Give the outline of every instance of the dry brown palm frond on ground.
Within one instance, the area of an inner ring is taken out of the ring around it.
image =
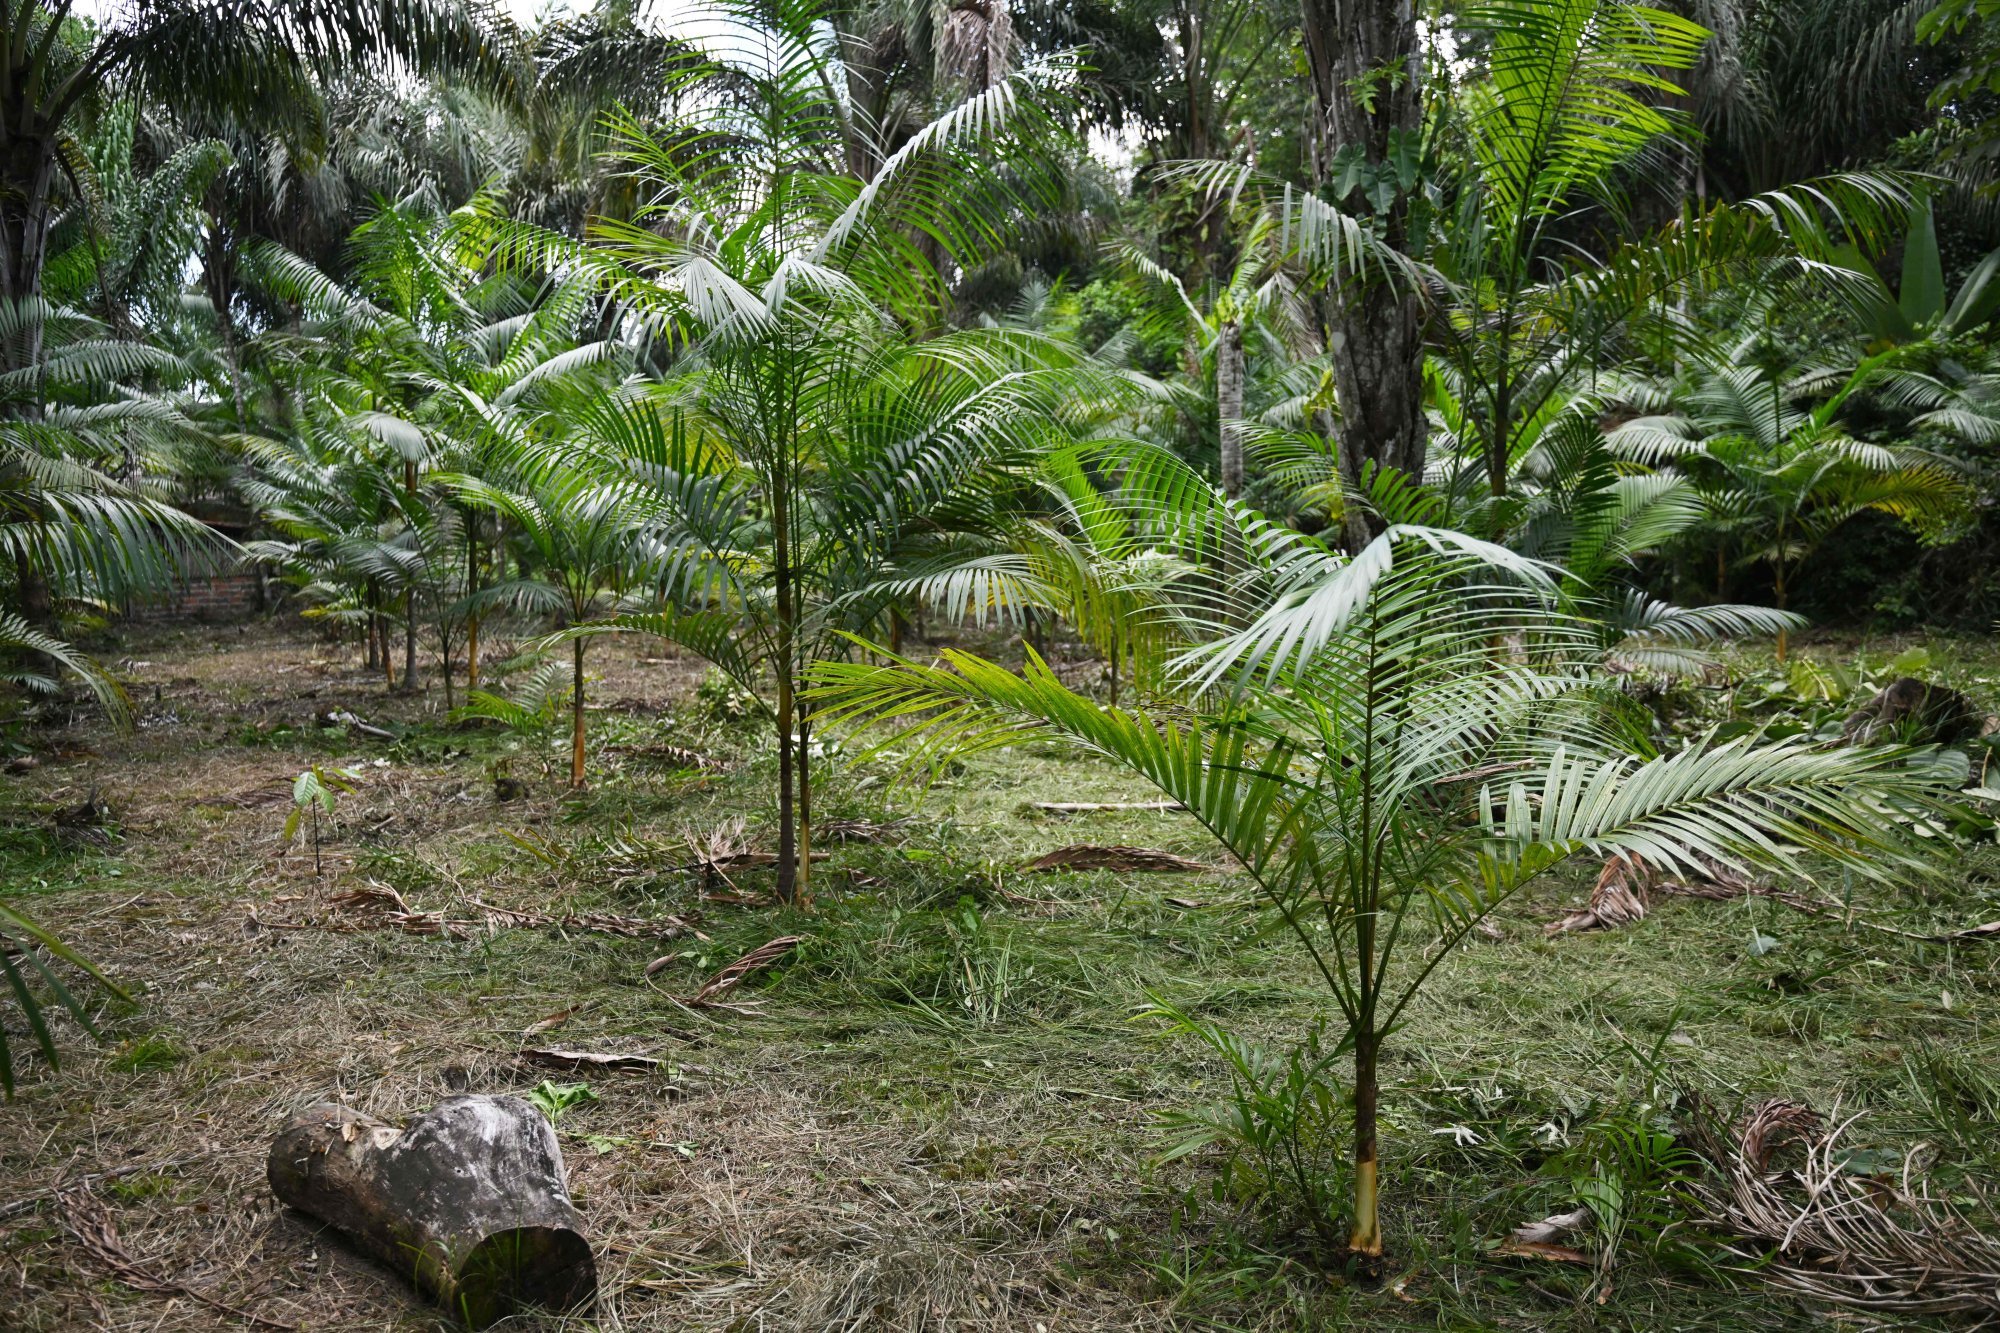
[[[858,818],[830,820],[814,828],[815,838],[828,842],[887,843],[900,842],[913,820],[905,817],[880,821]]]
[[[298,1333],[299,1325],[275,1320],[221,1300],[184,1281],[161,1274],[141,1263],[125,1248],[114,1218],[88,1187],[76,1187],[57,1194],[62,1226],[93,1260],[120,1283],[134,1290],[187,1298],[251,1326],[288,1333]]]
[[[614,936],[623,938],[668,940],[688,935],[705,938],[691,920],[680,916],[636,917],[602,913],[573,913],[559,915],[502,907],[471,897],[465,901],[482,915],[476,918],[452,918],[443,910],[417,911],[395,889],[373,883],[337,894],[327,900],[328,907],[346,915],[360,915],[359,921],[337,921],[330,918],[300,921],[265,921],[252,910],[251,921],[261,928],[280,930],[327,930],[350,933],[372,929],[395,929],[409,934],[468,939],[476,933],[504,928],[541,929]]]
[[[1550,935],[1623,928],[1646,918],[1655,902],[1665,897],[1686,897],[1720,902],[1755,896],[1812,916],[1835,916],[1846,924],[1901,937],[1934,942],[2000,940],[2000,921],[1986,922],[1959,930],[1934,933],[1908,930],[1860,918],[1839,905],[1758,881],[1711,858],[1700,858],[1700,876],[1673,876],[1634,853],[1619,853],[1607,859],[1585,906],[1571,909],[1543,928]]]
[[[1615,928],[1631,925],[1647,916],[1655,899],[1670,896],[1694,897],[1712,900],[1727,900],[1747,896],[1772,897],[1796,906],[1793,896],[1753,880],[1736,869],[1709,858],[1700,858],[1700,876],[1675,875],[1633,853],[1619,853],[1607,859],[1585,907],[1574,909],[1544,927],[1548,935]]]
[[[783,936],[775,938],[743,955],[716,972],[692,995],[682,999],[679,1003],[692,1007],[726,1008],[742,1010],[748,1006],[726,1003],[722,998],[737,987],[752,974],[774,964],[804,939],[799,936]]]
[[[1041,856],[1023,866],[1026,871],[1047,872],[1062,870],[1110,870],[1124,872],[1166,873],[1216,873],[1216,867],[1160,850],[1121,845],[1076,844],[1057,849]]]
[[[1828,1121],[1800,1103],[1774,1098],[1752,1108],[1732,1132],[1705,1121],[1696,1137],[1719,1173],[1715,1182],[1698,1188],[1708,1225],[1725,1234],[1725,1248],[1768,1280],[1809,1297],[1885,1318],[1971,1316],[1979,1327],[2000,1322],[2000,1239],[1980,1231],[1954,1204],[1934,1194],[1920,1175],[1917,1150],[1909,1152],[1897,1178],[1852,1173],[1843,1140],[1854,1120]],[[1795,1167],[1776,1164],[1787,1149],[1797,1149]]]

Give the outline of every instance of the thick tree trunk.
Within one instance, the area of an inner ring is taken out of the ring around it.
[[[57,164],[55,137],[21,131],[21,117],[35,114],[16,103],[5,108],[12,132],[0,137],[0,163],[4,163],[5,179],[0,181],[0,299],[18,306],[40,299],[50,218],[50,195]],[[42,349],[42,329],[40,319],[25,319],[17,336],[0,342],[0,366],[13,371],[40,364]]]
[[[1220,476],[1222,487],[1229,498],[1238,499],[1244,483],[1244,423],[1245,361],[1242,329],[1238,322],[1230,319],[1221,325],[1216,342],[1215,369],[1219,424]]]
[[[1396,150],[1413,151],[1422,116],[1418,83],[1422,67],[1413,0],[1302,0],[1304,39],[1318,112],[1317,169],[1322,178],[1332,175],[1337,158],[1360,156],[1371,174],[1392,173]],[[1416,291],[1375,273],[1346,272],[1338,276],[1323,307],[1341,412],[1339,461],[1344,479],[1357,484],[1370,466],[1394,468],[1420,479],[1426,462],[1427,428],[1423,410],[1422,312]],[[1333,203],[1352,212],[1379,217],[1383,240],[1398,250],[1406,244],[1408,202],[1401,189],[1385,211],[1378,212],[1362,190]],[[1363,542],[1374,534],[1367,517],[1351,509],[1346,528],[1350,542]]]
[[[401,1130],[347,1107],[323,1103],[296,1116],[274,1140],[267,1162],[267,1182],[280,1200],[335,1226],[369,1254],[409,1278],[467,1325],[479,1329],[527,1305],[567,1311],[590,1303],[597,1287],[594,1259],[567,1191],[562,1153],[547,1119],[529,1103],[515,1097],[459,1096],[440,1103]]]

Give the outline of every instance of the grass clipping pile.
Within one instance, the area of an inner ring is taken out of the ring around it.
[[[1850,1172],[1843,1138],[1853,1119],[1832,1123],[1799,1103],[1774,1098],[1752,1108],[1732,1135],[1704,1120],[1700,1147],[1719,1168],[1717,1179],[1698,1190],[1709,1224],[1733,1238],[1724,1245],[1766,1279],[1812,1298],[1882,1317],[1971,1316],[1983,1324],[2000,1319],[2000,1241],[1982,1233],[1918,1177],[1915,1150],[1906,1157],[1897,1180]],[[1797,1165],[1776,1166],[1781,1155]]]

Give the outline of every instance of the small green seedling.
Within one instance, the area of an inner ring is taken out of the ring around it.
[[[296,838],[302,825],[309,826],[316,878],[322,873],[321,846],[321,817],[331,818],[335,809],[337,792],[353,793],[359,775],[351,769],[326,770],[317,764],[296,776],[292,791],[293,808],[288,815],[283,834],[287,846]]]
[[[561,1084],[545,1079],[525,1094],[527,1100],[543,1112],[552,1124],[558,1121],[565,1112],[575,1106],[599,1100],[598,1095],[585,1083]]]

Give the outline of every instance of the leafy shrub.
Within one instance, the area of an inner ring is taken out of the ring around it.
[[[1283,1054],[1194,1017],[1158,996],[1139,1017],[1166,1021],[1171,1032],[1194,1037],[1224,1059],[1230,1079],[1229,1096],[1206,1106],[1164,1112],[1159,1123],[1178,1137],[1156,1159],[1165,1163],[1212,1147],[1225,1154],[1211,1191],[1216,1202],[1232,1201],[1276,1220],[1282,1229],[1307,1229],[1323,1251],[1336,1254],[1346,1245],[1342,1201],[1351,1187],[1346,1162],[1348,1097],[1331,1076],[1331,1063],[1346,1052],[1346,1045],[1324,1046],[1324,1021],[1314,1025],[1303,1042]]]

